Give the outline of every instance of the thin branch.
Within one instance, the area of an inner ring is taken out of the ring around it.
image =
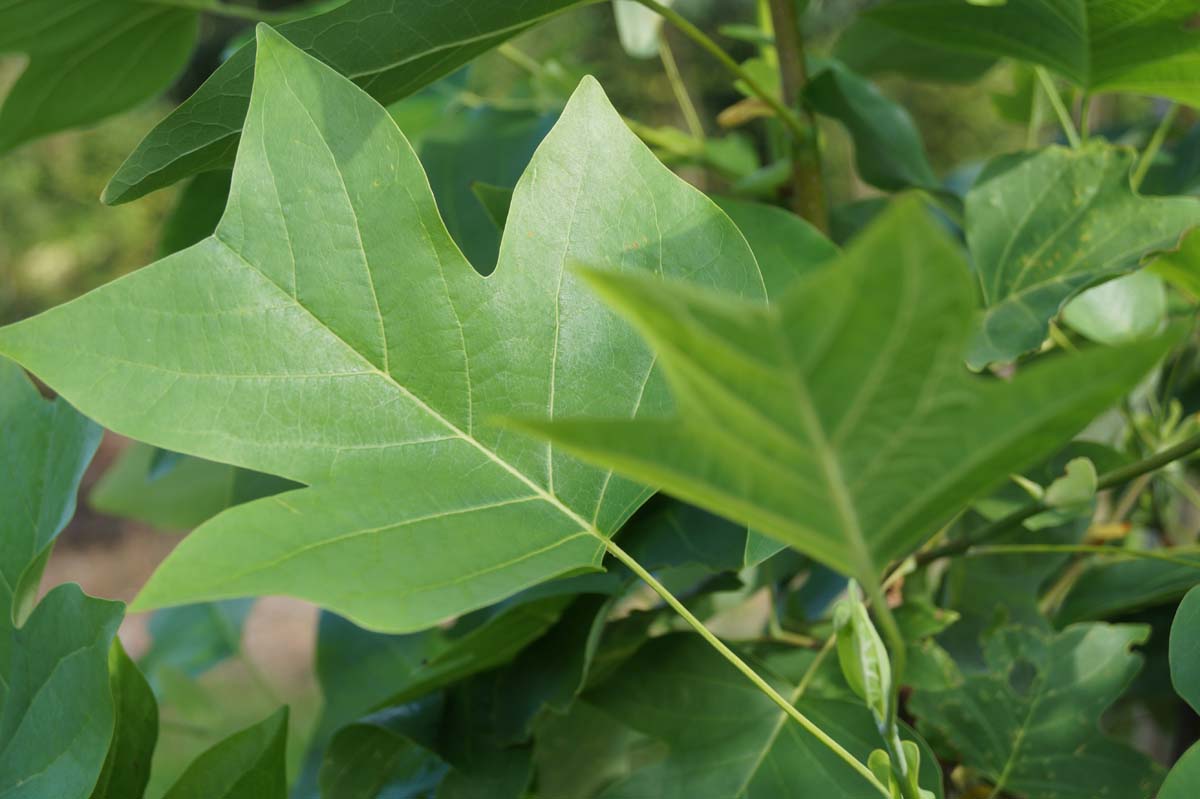
[[[864,778],[885,797],[890,797],[889,790],[879,782],[870,769],[856,758],[793,705],[713,633],[677,598],[634,558],[611,539],[605,539],[606,549],[652,589],[711,646],[783,711]]]
[[[1049,508],[1040,502],[1033,502],[981,528],[976,534],[918,554],[916,558],[918,565],[925,565],[935,560],[963,554],[974,547],[992,540],[1018,527],[1025,521]],[[1146,458],[1102,475],[1098,481],[1097,490],[1106,490],[1122,485],[1200,450],[1200,433]]]
[[[683,115],[688,129],[692,136],[703,143],[705,137],[705,133],[698,113],[692,101],[682,77],[665,33],[659,37],[659,55],[672,90]]]
[[[1179,111],[1180,106],[1173,103],[1162,116],[1137,164],[1131,179],[1131,186],[1135,192],[1139,189],[1167,137]]]
[[[1186,566],[1200,570],[1200,560],[1191,560],[1155,550],[1142,550],[1100,545],[1082,545],[1032,544],[1028,545],[989,545],[972,547],[965,555],[969,557],[1014,554],[1060,553],[1091,554],[1138,559],[1151,559]]]
[[[1048,72],[1041,66],[1035,68],[1036,75],[1047,96],[1071,147],[1077,150],[1081,145],[1081,139],[1069,111],[1065,105]]]

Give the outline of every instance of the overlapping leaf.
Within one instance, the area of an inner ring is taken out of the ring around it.
[[[1129,174],[1135,155],[1130,150],[1095,144],[1076,151],[1053,147],[1031,153],[1003,156],[991,162],[966,197],[967,237],[982,287],[985,311],[967,357],[975,369],[994,361],[1009,361],[1043,343],[1049,322],[1068,300],[1084,288],[1133,269],[1149,251],[1175,246],[1187,230],[1200,224],[1200,202],[1192,198],[1154,198],[1137,196],[1130,187]]]
[[[771,700],[751,686],[726,662],[695,635],[675,635],[654,639],[587,699],[617,719],[666,746],[664,754],[598,794],[603,799],[691,799],[740,799],[747,797],[821,796],[872,799],[880,796],[879,790],[786,716]],[[802,695],[796,686],[780,681],[779,690],[795,699],[797,707],[861,761],[882,744],[869,712],[859,702]],[[926,750],[921,769],[921,785],[941,795],[940,775],[932,754]]]
[[[892,0],[871,11],[866,18],[895,29],[919,41],[965,53],[1016,58],[1047,66],[1090,91],[1122,91],[1158,95],[1193,104],[1200,102],[1200,37],[1194,0],[1163,0],[1151,3],[1140,0],[1007,0],[1003,2],[965,2],[961,0]]]
[[[922,727],[936,730],[959,754],[963,764],[983,774],[996,788],[994,793],[1034,799],[1050,796],[1085,799],[1101,796],[1151,796],[1161,777],[1160,771],[1145,755],[1101,735],[1096,725],[1101,713],[1122,693],[1141,666],[1142,658],[1129,650],[1146,639],[1148,628],[1131,625],[1090,624],[1073,626],[1055,635],[1025,627],[1002,627],[985,642],[986,671],[967,675],[961,687],[945,691],[916,691],[910,704]]]
[[[715,205],[667,171],[622,124],[594,82],[585,80],[516,189],[499,268],[485,280],[466,263],[441,224],[418,161],[385,111],[353,84],[262,27],[255,91],[226,213],[214,237],[71,303],[0,332],[0,349],[19,359],[108,427],[158,445],[287,477],[314,487],[236,507],[201,527],[174,552],[139,597],[140,608],[261,593],[288,593],[315,600],[374,629],[412,630],[497,600],[549,577],[598,565],[607,536],[648,496],[650,490],[488,423],[495,415],[635,414],[660,408],[668,397],[651,355],[633,331],[598,303],[567,266],[576,261],[688,277],[754,297],[763,297],[763,279],[742,235]]]
[[[257,724],[236,733],[202,753],[185,771],[166,793],[163,799],[283,799],[288,795],[285,769],[288,711],[284,708]]]
[[[137,799],[142,796],[150,777],[151,759],[158,737],[158,709],[153,692],[138,668],[126,653],[119,639],[114,638],[109,653],[109,678],[115,715],[112,737],[104,765],[90,799]]]
[[[0,107],[0,152],[42,135],[93,122],[136,105],[163,90],[187,62],[196,33],[198,13],[167,3],[156,3],[151,0],[5,0],[0,3],[0,53],[24,53],[29,62]]]
[[[1177,693],[1195,709],[1200,713],[1200,586],[1189,591],[1177,610],[1171,629],[1169,645],[1170,666],[1172,679]]]
[[[379,101],[386,104],[405,97],[516,34],[583,0],[532,0],[515,4],[497,3],[492,0],[412,0],[401,4],[394,0],[351,0],[330,12],[280,26],[280,33],[299,47],[350,78]],[[250,103],[256,48],[247,45],[222,64],[197,92],[153,129],[112,178],[104,194],[105,203],[125,202],[194,174],[232,165]]]
[[[775,306],[765,307],[632,273],[592,273],[591,280],[601,293],[633,320],[659,353],[676,398],[676,415],[627,421],[585,419],[523,424],[574,451],[711,510],[748,524],[839,570],[873,580],[884,563],[907,554],[976,495],[1049,454],[1135,383],[1163,352],[1164,342],[1087,353],[1026,371],[1009,383],[972,378],[960,364],[973,307],[968,272],[960,257],[914,202],[905,202],[863,234],[836,264],[800,280]]]

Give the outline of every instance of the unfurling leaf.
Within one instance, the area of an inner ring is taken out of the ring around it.
[[[960,361],[973,314],[968,272],[959,255],[913,202],[904,202],[868,230],[833,265],[801,278],[774,306],[766,307],[687,286],[629,273],[593,272],[588,277],[605,298],[632,319],[658,352],[676,400],[675,415],[633,420],[561,419],[518,423],[577,453],[720,514],[751,525],[838,570],[873,581],[885,563],[908,554],[971,499],[1050,454],[1133,385],[1161,357],[1168,340],[1086,352],[1022,370],[1011,383],[971,377]]]
[[[857,584],[851,583],[849,595],[835,607],[834,620],[837,653],[843,674],[852,690],[871,710],[878,728],[885,729],[892,688],[891,668],[887,650],[868,614]]]

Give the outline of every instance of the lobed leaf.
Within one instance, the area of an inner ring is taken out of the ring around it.
[[[971,378],[961,364],[973,306],[966,268],[957,253],[911,200],[896,207],[857,240],[836,264],[802,279],[773,307],[758,306],[696,288],[629,273],[589,273],[590,283],[638,326],[657,351],[675,395],[675,415],[633,420],[577,419],[518,423],[574,452],[713,511],[748,524],[842,572],[872,581],[887,562],[906,555],[968,502],[1018,471],[1045,458],[1133,385],[1163,355],[1167,340],[1089,352],[1023,371],[1011,383]]]

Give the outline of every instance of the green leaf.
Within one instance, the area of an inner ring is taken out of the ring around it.
[[[114,729],[106,760],[90,799],[137,799],[142,796],[149,779],[151,761],[158,735],[158,707],[150,687],[138,668],[125,652],[119,638],[114,638],[108,655],[109,677],[115,712]]]
[[[0,795],[7,799],[85,799],[90,796],[104,766],[117,714],[109,679],[108,652],[123,614],[122,604],[89,598],[75,585],[63,585],[46,594],[20,629],[1,631],[12,652],[0,674]]]
[[[29,57],[26,66],[0,107],[0,153],[36,137],[90,123],[128,109],[164,90],[186,63],[196,36],[197,13],[165,4],[132,0],[10,0],[0,5],[0,53],[22,53]]]
[[[1200,789],[1200,743],[1192,745],[1176,763],[1168,774],[1158,794],[1156,799],[1192,799]]]
[[[564,716],[548,716],[539,727],[535,741],[534,757],[539,795],[556,799],[594,799],[604,787],[628,775],[634,766],[634,743],[645,737],[584,700],[576,700]]]
[[[0,358],[0,631],[23,618],[32,607],[40,578],[53,541],[74,514],[79,483],[98,446],[102,430],[77,412],[64,400],[45,401],[19,367]]]
[[[747,240],[761,269],[769,297],[779,297],[796,278],[830,262],[840,253],[838,247],[809,223],[796,215],[778,207],[738,199],[719,197],[715,201],[739,228]]]
[[[1054,636],[1031,628],[1004,627],[985,640],[986,672],[967,674],[961,688],[945,691],[916,691],[909,704],[920,721],[921,730],[933,729],[955,749],[963,765],[975,770],[995,786],[994,794],[1033,799],[1046,797],[1151,796],[1161,777],[1157,767],[1144,754],[1101,735],[1096,724],[1101,713],[1123,692],[1141,666],[1142,658],[1129,649],[1146,641],[1149,630],[1145,626],[1092,624],[1074,626]]]
[[[211,235],[219,222],[228,197],[232,176],[228,169],[199,174],[190,180],[180,193],[175,206],[165,224],[159,246],[159,257],[164,257],[187,248]]]
[[[973,3],[960,0],[891,0],[868,13],[866,18],[892,28],[920,42],[965,53],[1026,60],[1049,67],[1089,91],[1119,91],[1156,95],[1195,105],[1200,102],[1200,35],[1193,21],[1197,9],[1193,0],[1166,0],[1148,4],[1142,0],[1010,0],[993,3]]]
[[[1098,479],[1095,465],[1088,458],[1082,457],[1071,460],[1066,464],[1064,476],[1058,478],[1046,488],[1042,501],[1050,508],[1062,508],[1067,509],[1081,505],[1090,506],[1096,495]]]
[[[392,0],[351,0],[327,13],[279,26],[279,34],[351,80],[386,105],[409,95],[524,30],[564,10],[580,4],[584,0],[531,0],[516,5],[496,3],[492,0],[456,0],[452,3],[409,4],[399,13]],[[231,167],[248,111],[256,59],[255,46],[245,46],[234,54],[186,101],[163,120],[147,136],[115,174],[104,191],[103,200],[109,204],[125,203],[193,174]]]
[[[1151,251],[1175,245],[1186,230],[1200,223],[1200,202],[1193,198],[1141,198],[1130,188],[1129,173],[1135,155],[1129,150],[1095,143],[1077,151],[1052,146],[1036,152],[999,157],[990,162],[966,198],[966,235],[982,287],[985,311],[967,357],[973,369],[997,361],[1009,361],[1039,346],[1046,337],[1049,322],[1073,296],[1085,288],[1131,270]]]
[[[285,770],[288,710],[284,707],[266,719],[227,738],[201,754],[185,771],[165,795],[163,799],[287,799],[287,784]]]
[[[893,73],[924,81],[967,83],[981,78],[995,63],[995,57],[956,52],[913,37],[874,21],[867,16],[858,16],[838,38],[834,51],[835,57],[855,72],[868,76]]]
[[[232,508],[199,528],[171,554],[134,603],[137,609],[280,592],[312,600],[369,628],[393,632],[422,629],[555,576],[599,567],[606,540],[651,491],[492,424],[498,414],[632,414],[659,409],[668,397],[651,355],[631,329],[600,304],[567,267],[572,261],[685,276],[761,298],[765,289],[752,253],[731,221],[709,200],[662,167],[622,123],[595,82],[585,79],[516,189],[498,272],[485,280],[466,262],[441,224],[416,158],[385,110],[354,85],[262,26],[254,97],[227,211],[214,237],[61,307],[0,331],[0,349],[13,355],[111,429],[167,448],[278,475],[314,486]]]
[[[1180,243],[1178,250],[1167,252],[1148,265],[1148,271],[1153,272],[1183,291],[1193,302],[1200,301],[1200,233],[1190,231]]]
[[[484,210],[488,218],[498,231],[502,231],[505,226],[512,199],[513,189],[493,185],[478,181],[474,181],[471,185],[471,191]]]
[[[1120,277],[1085,291],[1067,304],[1063,311],[1063,320],[1072,328],[1093,341],[1104,344],[1118,344],[1151,337],[1165,328],[1167,317],[1167,296],[1163,280],[1151,271],[1144,270]]]
[[[1189,590],[1177,609],[1171,628],[1169,643],[1169,653],[1172,682],[1177,693],[1200,713],[1200,585]]]
[[[160,668],[169,667],[192,677],[198,676],[217,664],[241,651],[242,629],[253,604],[253,600],[228,600],[223,602],[202,603],[157,611],[151,618],[148,627],[152,640],[151,647],[141,659],[141,668],[153,678]]]
[[[885,563],[908,554],[971,500],[1015,472],[1044,458],[1132,386],[1162,354],[1167,341],[1092,352],[1022,371],[1011,383],[972,378],[960,364],[974,304],[966,268],[957,253],[914,202],[904,202],[858,238],[837,263],[797,282],[777,304],[767,308],[692,287],[627,273],[589,273],[591,283],[635,323],[656,348],[676,399],[676,415],[636,420],[588,420],[520,423],[569,449],[722,515],[748,524],[840,571],[874,581]]]
[[[155,463],[162,450],[145,444],[135,443],[123,451],[88,494],[88,505],[104,514],[141,521],[163,530],[191,530],[228,508],[295,488],[297,484],[280,478],[198,458],[180,456],[164,473],[156,474]]]
[[[942,189],[928,161],[920,134],[910,115],[902,106],[886,97],[871,83],[836,61],[827,61],[819,64],[805,89],[805,98],[818,113],[834,118],[844,125],[854,142],[855,162],[859,176],[869,184],[885,190],[896,191],[914,187],[938,192]]]
[[[690,634],[674,634],[651,640],[611,679],[586,698],[619,721],[665,745],[665,754],[599,794],[605,799],[639,799],[652,796],[664,799],[802,796],[877,799],[879,790],[786,716],[772,701],[752,686],[704,642]],[[861,761],[882,743],[870,713],[863,705],[841,699],[820,698],[806,693],[795,706]],[[921,783],[941,796],[940,773],[932,753],[926,749]],[[785,695],[798,696],[796,686],[777,680],[777,686]]]
[[[852,582],[847,598],[839,602],[835,610],[833,623],[836,637],[836,649],[842,673],[854,694],[864,701],[874,717],[878,727],[886,727],[892,686],[891,666],[887,650],[868,614],[858,585]]]
[[[1133,559],[1122,561],[1104,560],[1093,563],[1072,585],[1055,614],[1055,623],[1061,626],[1079,621],[1105,618],[1172,601],[1182,596],[1193,586],[1200,582],[1200,568],[1158,560]],[[1173,549],[1173,556],[1200,563],[1200,550]]]
[[[405,789],[398,793],[402,799],[427,797],[444,778],[447,767],[432,751],[435,746],[443,712],[441,695],[382,711],[339,730],[329,746],[321,765],[319,780],[322,799],[375,799],[392,783],[402,783]],[[394,796],[396,791],[388,791],[387,796]]]

